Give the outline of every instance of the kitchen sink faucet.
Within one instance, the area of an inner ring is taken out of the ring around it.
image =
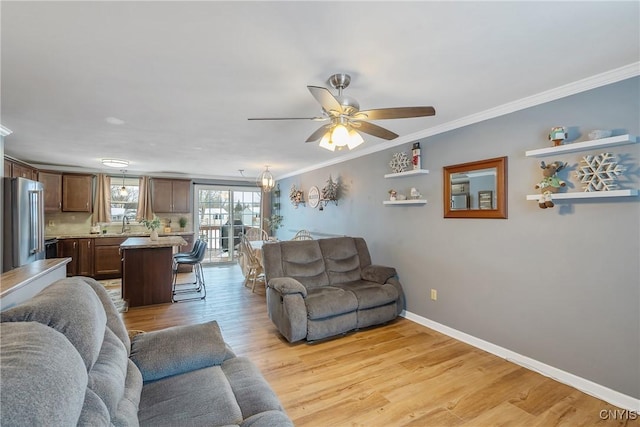
[[[123,215],[122,228],[121,233],[124,233],[130,231],[130,226],[129,228],[130,223],[128,217],[125,215]]]

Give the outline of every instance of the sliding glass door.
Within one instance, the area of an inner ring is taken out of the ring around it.
[[[228,187],[209,185],[195,185],[196,202],[195,223],[195,235],[207,242],[208,248],[204,263],[228,263],[236,261],[239,235],[251,227],[259,227],[262,222],[261,213],[261,192],[259,188],[245,187]]]

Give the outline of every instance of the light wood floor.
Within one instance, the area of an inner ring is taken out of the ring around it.
[[[131,309],[122,315],[128,328],[150,331],[167,327],[215,320],[219,323],[224,337],[238,355],[248,356],[260,369],[279,397],[288,414],[298,426],[545,426],[640,425],[640,420],[601,420],[600,411],[614,411],[618,408],[562,384],[403,318],[387,325],[349,334],[340,338],[312,344],[303,343],[289,344],[280,335],[267,317],[264,286],[259,286],[255,293],[242,286],[243,278],[237,266],[205,268],[208,294],[207,300],[136,308]]]

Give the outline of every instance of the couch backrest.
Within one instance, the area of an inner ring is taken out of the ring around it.
[[[346,237],[331,238],[314,240],[286,241],[266,244],[262,247],[266,280],[276,277],[293,277],[308,288],[343,283],[361,279],[361,269],[371,264],[370,256],[365,242],[362,238]]]
[[[23,304],[8,309],[0,313],[0,320],[4,327],[7,322],[38,322],[58,332],[72,344],[61,357],[76,358],[82,360],[84,367],[84,389],[82,393],[84,398],[80,408],[65,407],[63,399],[59,402],[57,410],[81,414],[76,423],[84,425],[120,424],[118,420],[124,419],[123,412],[124,402],[131,400],[129,396],[125,399],[125,383],[128,376],[140,377],[139,383],[141,389],[141,375],[129,360],[130,342],[126,329],[105,289],[93,279],[81,277],[74,277],[57,281]],[[26,352],[24,363],[40,363],[40,361],[28,360],[31,355]],[[131,410],[126,410],[127,418],[137,413],[137,406]],[[9,390],[3,389],[4,393],[22,393],[23,389]],[[42,404],[33,396],[33,401],[27,402],[35,406]],[[137,418],[131,421],[134,425]]]

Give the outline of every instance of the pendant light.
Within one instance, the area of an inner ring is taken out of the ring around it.
[[[269,170],[269,165],[265,165],[266,169],[259,176],[257,180],[257,185],[265,192],[270,192],[275,186],[275,181],[272,175]]]
[[[119,191],[120,196],[124,197],[123,198],[128,196],[128,192],[125,186],[125,176],[126,170],[122,170],[122,175],[123,173],[122,180],[122,186]]]

